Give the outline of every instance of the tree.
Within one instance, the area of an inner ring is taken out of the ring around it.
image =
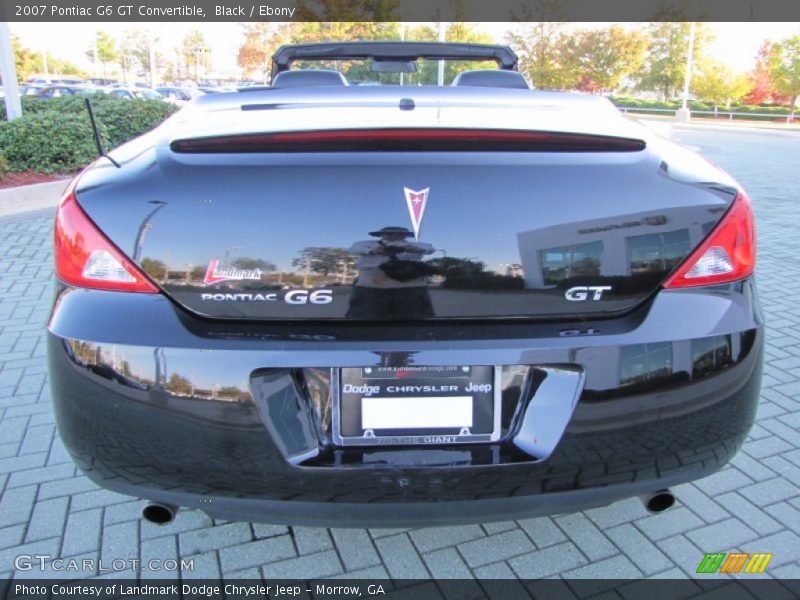
[[[48,52],[47,57],[48,65],[51,71],[58,74],[67,75],[73,75],[82,78],[88,78],[89,74],[68,61],[54,57]]]
[[[123,76],[130,72],[140,76],[148,76],[150,72],[150,39],[148,33],[140,29],[134,29],[125,31],[120,42],[120,63],[123,69]],[[164,63],[164,58],[162,54],[156,51],[154,54],[155,69],[159,69]],[[153,38],[153,43],[157,43],[157,38]]]
[[[448,24],[445,33],[446,42],[483,43],[493,43],[492,37],[486,33],[478,31],[474,24],[463,22],[453,22]],[[446,61],[444,72],[444,80],[445,84],[451,83],[460,72],[484,68],[495,68],[494,63],[483,61]],[[407,76],[407,81],[411,84],[420,84],[435,85],[438,80],[438,61],[426,61],[418,65],[418,73]],[[424,25],[411,29],[405,36],[405,40],[422,41],[438,41],[439,37],[438,28]]]
[[[772,79],[771,68],[775,61],[775,46],[773,42],[766,40],[762,44],[756,56],[755,65],[749,75],[750,85],[750,89],[745,97],[745,101],[749,104],[759,105],[765,102],[769,102],[774,101],[776,95]]]
[[[170,377],[165,387],[169,391],[175,394],[188,395],[193,392],[193,387],[191,381],[187,378],[177,373],[173,373]]]
[[[166,279],[168,269],[166,264],[161,260],[149,258],[146,258],[142,260],[140,265],[142,270],[155,280],[162,280]]]
[[[725,65],[715,61],[707,60],[700,64],[692,80],[692,93],[701,99],[713,102],[715,116],[720,103],[740,100],[750,90],[750,83],[745,75],[736,75]]]
[[[564,74],[575,79],[567,86],[594,93],[601,93],[617,89],[624,78],[640,70],[643,64],[646,41],[639,31],[628,31],[617,25],[604,29],[578,31],[564,40],[564,62],[567,66]]]
[[[254,270],[259,269],[266,272],[274,271],[277,267],[272,263],[261,259],[257,259],[246,257],[239,257],[232,261],[233,266],[239,269],[246,270]]]
[[[342,22],[338,21],[329,21],[281,23],[254,23],[245,25],[245,40],[237,52],[237,63],[242,69],[245,77],[259,76],[266,84],[271,70],[271,59],[276,49],[284,43],[304,43],[329,41],[399,39],[399,24],[394,22]],[[305,65],[315,68],[330,68],[339,70],[356,81],[364,77],[365,66],[363,61],[314,61],[313,65]],[[302,61],[298,61],[296,67],[304,67]],[[304,10],[311,10],[307,4]]]
[[[240,46],[237,55],[237,63],[242,69],[245,77],[252,77],[259,72],[263,82],[267,83],[271,69],[271,57],[279,46],[289,41],[291,34],[291,24],[256,22],[244,25],[245,42]]]
[[[43,72],[44,67],[41,53],[34,51],[23,46],[16,36],[12,36],[12,44],[17,75],[20,81],[24,82],[32,76]],[[47,52],[47,59],[49,71],[53,73],[68,75],[74,75],[82,78],[87,76],[86,73],[68,61],[56,58]]]
[[[178,50],[181,59],[186,68],[186,77],[192,77],[197,81],[201,70],[205,73],[210,70],[211,60],[210,54],[212,49],[207,45],[203,33],[196,29],[193,29],[184,37]]]
[[[775,58],[770,70],[777,93],[790,98],[790,116],[788,120],[792,121],[794,117],[798,96],[800,96],[800,35],[786,38],[775,44]]]
[[[661,92],[664,100],[670,100],[683,85],[687,60],[690,22],[660,22],[650,24],[647,35],[650,41],[646,54],[644,70],[638,86],[641,89]],[[711,37],[707,27],[702,23],[696,23],[693,56],[695,63],[701,62],[704,50]]]
[[[87,342],[75,341],[70,343],[70,347],[73,353],[85,363],[88,364],[96,364],[97,360],[97,349],[98,348]]]
[[[302,43],[306,42],[360,40],[396,40],[400,37],[398,23],[390,22],[306,22],[294,24],[291,34],[292,41]],[[315,61],[312,67],[317,68],[321,67],[334,69],[342,72],[350,82],[359,82],[364,80],[379,81],[386,83],[398,83],[399,77],[395,74],[388,73],[376,74],[371,72],[369,62],[359,60],[357,61]],[[303,67],[302,61],[297,65]]]
[[[494,41],[488,33],[478,31],[475,23],[457,22],[453,22],[448,25],[445,34],[446,41],[451,42],[490,44]],[[470,70],[490,68],[496,68],[496,64],[486,61],[447,61],[445,65],[444,80],[446,84],[452,82],[458,73]],[[431,66],[435,63],[430,62]]]
[[[23,46],[16,36],[12,36],[12,44],[17,75],[20,81],[25,81],[35,74],[40,73],[43,69],[43,64],[41,55]]]
[[[135,31],[125,31],[119,45],[119,64],[122,70],[122,76],[123,82],[128,83],[128,73],[135,71],[133,55],[134,43],[134,37]]]
[[[567,37],[563,32],[564,23],[550,22],[541,22],[509,32],[506,36],[506,42],[517,52],[519,59],[519,69],[529,80],[534,87],[542,89],[565,89],[569,83],[575,80],[574,74],[568,73],[567,56],[565,51]]]
[[[218,389],[217,396],[220,398],[234,400],[240,399],[243,395],[243,391],[235,386],[223,386]]]
[[[86,52],[86,56],[94,62],[95,68],[98,61],[102,66],[102,77],[106,78],[106,64],[110,62],[114,62],[118,59],[119,55],[114,39],[105,31],[99,30],[96,34],[94,44],[89,47]]]
[[[193,267],[192,267],[189,273],[189,280],[193,282],[198,282],[203,280],[207,271],[207,265],[198,265]]]
[[[307,247],[300,251],[300,256],[292,261],[292,265],[301,268],[304,278],[304,285],[307,285],[308,273],[313,272],[327,278],[331,274],[336,274],[340,279],[344,279],[354,266],[356,257],[344,248],[336,247]]]
[[[130,362],[126,359],[122,359],[119,366],[119,370],[121,374],[129,378],[133,376],[130,366]]]

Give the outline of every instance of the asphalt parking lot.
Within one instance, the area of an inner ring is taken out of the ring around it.
[[[800,163],[800,132],[676,127],[673,138],[697,148],[732,174],[749,190],[758,220],[758,287],[767,324],[766,364],[758,421],[744,447],[729,466],[710,478],[675,488],[678,506],[660,515],[649,515],[636,498],[586,512],[510,522],[444,528],[381,530],[303,528],[214,521],[199,511],[181,511],[171,525],[159,527],[139,520],[143,502],[99,489],[78,473],[55,432],[45,365],[43,332],[51,301],[51,209],[0,218],[0,508],[0,575],[20,577],[66,576],[51,569],[14,570],[16,556],[27,555],[102,559],[106,565],[117,559],[193,559],[193,568],[180,572],[124,571],[112,574],[125,577],[261,577],[317,578],[332,576],[380,578],[535,578],[557,576],[568,578],[692,578],[704,553],[734,551],[774,553],[764,578],[800,578],[800,261],[800,197],[797,174]],[[711,575],[690,585],[698,590],[723,584],[726,576]],[[779,583],[773,597],[794,597]],[[95,572],[69,574],[69,578],[109,575]],[[481,594],[477,585],[467,596]]]

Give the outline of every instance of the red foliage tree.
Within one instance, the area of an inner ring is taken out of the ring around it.
[[[774,87],[770,70],[771,65],[774,61],[775,52],[774,43],[766,39],[762,44],[756,57],[755,65],[749,76],[751,82],[752,88],[743,99],[746,104],[757,105],[767,102],[774,102],[778,100]]]
[[[577,90],[594,94],[598,93],[602,91],[599,85],[588,76],[584,75],[580,79],[576,86]]]

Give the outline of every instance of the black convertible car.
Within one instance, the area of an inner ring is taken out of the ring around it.
[[[48,327],[49,370],[60,435],[81,469],[102,487],[151,500],[143,516],[158,523],[170,521],[178,506],[200,508],[214,517],[295,524],[399,526],[507,519],[581,509],[640,494],[651,511],[664,510],[674,502],[669,487],[712,474],[732,458],[752,425],[759,395],[764,334],[754,286],[755,228],[748,198],[737,182],[695,153],[655,136],[598,97],[529,89],[512,51],[502,46],[386,42],[286,46],[275,53],[272,86],[203,96],[153,131],[103,156],[74,180],[58,208],[55,227],[56,300]]]

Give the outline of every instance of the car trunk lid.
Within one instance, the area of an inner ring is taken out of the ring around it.
[[[352,134],[337,130],[277,138],[272,134],[176,138],[170,147],[153,148],[134,156],[126,167],[132,175],[113,178],[106,169],[90,170],[79,189],[78,200],[104,232],[178,304],[197,314],[212,318],[270,320],[542,319],[609,316],[629,310],[645,300],[716,224],[732,200],[732,189],[685,176],[640,139],[595,134],[491,130],[474,132],[452,129],[385,130],[384,139],[363,131]]]

